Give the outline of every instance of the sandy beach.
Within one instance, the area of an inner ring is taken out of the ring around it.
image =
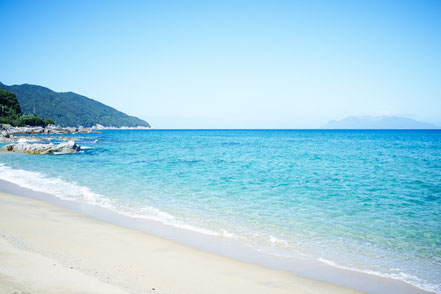
[[[7,293],[89,293],[357,293],[354,290],[322,282],[296,276],[289,272],[274,270],[201,251],[181,244],[144,233],[93,219],[82,214],[41,201],[0,192],[0,293]]]

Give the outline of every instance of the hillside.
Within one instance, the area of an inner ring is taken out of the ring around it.
[[[10,116],[16,114],[21,115],[21,109],[18,101],[16,95],[10,92],[0,89],[0,116]]]
[[[427,123],[422,122],[407,118],[402,117],[386,116],[350,116],[338,121],[334,120],[329,121],[323,128],[326,129],[440,129],[437,126]]]
[[[138,126],[151,127],[147,122],[136,117],[130,116],[111,107],[90,98],[71,92],[55,92],[47,88],[40,86],[27,84],[7,86],[0,82],[0,88],[15,94],[21,107],[21,111],[25,114],[35,113],[39,116],[51,119],[58,125],[63,126],[79,126],[90,127],[99,124],[104,126],[123,127],[121,126],[134,127]]]
[[[16,126],[24,126],[28,125],[33,126],[46,126],[50,124],[55,124],[52,120],[38,117],[36,114],[28,114],[22,115],[21,108],[18,101],[16,95],[6,90],[0,89],[0,124],[6,124]]]

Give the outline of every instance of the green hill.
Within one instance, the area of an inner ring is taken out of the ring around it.
[[[0,89],[0,116],[4,117],[9,116],[16,115],[21,115],[21,109],[18,101],[16,95],[10,92]]]
[[[36,114],[28,114],[22,115],[21,108],[18,101],[16,95],[6,90],[0,89],[0,124],[9,124],[15,126],[24,126],[28,125],[33,126],[46,126],[49,124],[55,124],[52,120],[38,117]]]
[[[89,98],[72,92],[55,92],[47,88],[40,86],[27,84],[7,86],[0,82],[0,88],[13,93],[17,96],[23,114],[29,114],[34,113],[41,117],[52,119],[57,125],[64,126],[79,126],[90,127],[99,124],[104,126],[123,127],[121,126],[134,127],[140,126],[147,127],[151,127],[147,122],[136,117],[130,116],[111,107]]]

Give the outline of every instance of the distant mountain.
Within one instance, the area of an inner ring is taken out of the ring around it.
[[[350,116],[339,121],[332,120],[321,128],[328,129],[439,129],[440,127],[427,123],[421,122],[411,119],[402,117],[386,116]]]
[[[30,114],[35,112],[38,116],[52,119],[57,125],[66,126],[79,126],[90,127],[99,124],[104,126],[123,127],[121,126],[132,127],[142,126],[145,127],[151,127],[147,122],[134,116],[130,116],[111,107],[89,98],[72,92],[55,92],[47,88],[40,86],[27,84],[7,86],[0,82],[0,88],[13,93],[17,96],[23,114]]]

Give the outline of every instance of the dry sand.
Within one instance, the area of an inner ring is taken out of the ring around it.
[[[210,253],[141,232],[93,219],[79,213],[41,201],[0,192],[0,293],[85,293],[189,293],[194,294],[223,293],[272,293],[357,293],[354,290],[319,281],[296,276],[289,272],[275,270]]]

